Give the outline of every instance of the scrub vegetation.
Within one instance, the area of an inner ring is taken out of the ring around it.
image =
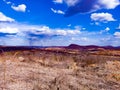
[[[96,49],[98,50],[89,49],[83,50],[58,47],[54,47],[54,48],[31,49],[32,50],[21,50],[5,51],[1,52],[0,57],[0,90],[119,90],[120,88],[120,53],[119,55],[120,50]]]

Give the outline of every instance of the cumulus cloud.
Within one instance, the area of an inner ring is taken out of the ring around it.
[[[100,34],[97,32],[89,32],[85,30],[81,30],[82,28],[78,26],[74,27],[73,29],[67,28],[51,28],[48,26],[40,25],[42,26],[37,25],[33,25],[17,23],[2,23],[1,21],[0,26],[0,45],[23,45],[40,46],[45,46],[68,45],[72,43],[74,43],[82,45],[104,45],[118,45],[120,44],[118,36],[120,36],[117,33],[112,36],[109,40],[105,40],[101,42],[101,40],[103,37],[106,38],[110,36],[110,34],[106,35],[108,33]],[[105,30],[109,30],[107,26]],[[101,36],[102,34],[102,38]],[[117,35],[117,39],[116,37]],[[95,38],[97,39],[94,39]]]
[[[26,10],[26,5],[25,4],[21,4],[17,6],[12,5],[11,8],[16,11],[21,12],[25,12]]]
[[[59,41],[60,43],[64,41],[65,39],[65,37],[69,37],[74,36],[82,34],[81,33],[80,29],[77,29],[73,28],[75,29],[65,28],[66,29],[58,28],[51,28],[48,26],[40,25],[42,26],[36,25],[21,24],[19,23],[2,23],[1,21],[0,26],[0,34],[3,34],[0,37],[0,42],[2,39],[2,43],[0,43],[0,44],[9,45],[48,45],[46,44],[50,45],[54,45],[56,44],[57,46]],[[20,40],[20,42],[17,41]],[[68,44],[68,42],[65,43]],[[63,39],[61,40],[58,39]],[[54,42],[56,41],[57,43]],[[61,45],[63,44],[58,44]]]
[[[107,13],[94,13],[92,14],[91,15],[91,19],[94,21],[106,22],[111,21],[115,21],[115,20],[112,15],[113,14]]]
[[[120,1],[118,0],[98,0],[98,4],[102,7],[108,9],[113,9],[117,6],[120,5]]]
[[[20,31],[18,29],[13,27],[14,28],[10,27],[3,27],[5,28],[0,28],[0,32],[2,33],[6,33],[13,34],[18,33]]]
[[[113,9],[117,7],[119,4],[120,6],[120,1],[118,0],[64,0],[68,7],[68,8],[65,13],[65,15],[66,17],[71,16],[78,13],[86,13],[91,12],[102,9]]]
[[[107,27],[106,26],[105,31],[109,31],[110,29],[111,28]]]
[[[11,2],[12,1],[3,0],[6,4],[10,5],[13,10],[20,12],[26,12],[26,10],[27,6],[25,4],[21,4],[17,6],[16,7],[15,3]]]
[[[1,12],[0,13],[0,22],[13,22],[16,21],[12,18],[8,17]]]
[[[45,34],[43,35],[56,36],[64,36],[73,35],[80,34],[80,30],[76,29],[71,30],[73,29],[58,29],[60,28],[53,29],[46,26],[42,26],[36,29],[31,29],[33,30],[29,31],[37,35],[39,35],[43,34],[41,35]]]
[[[115,32],[114,35],[116,38],[120,38],[120,32]]]
[[[51,7],[51,11],[57,14],[66,14],[61,10],[56,10],[52,8]]]

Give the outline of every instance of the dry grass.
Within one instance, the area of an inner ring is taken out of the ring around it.
[[[38,50],[32,50],[28,51],[17,51],[5,52],[1,54],[0,61],[0,90],[119,90],[120,86],[120,57],[118,56],[108,56],[107,54],[101,55],[97,55],[84,52],[79,52],[79,54],[75,52],[70,50],[70,52],[71,53],[66,53],[50,51]],[[69,50],[67,51],[64,52],[69,52]]]

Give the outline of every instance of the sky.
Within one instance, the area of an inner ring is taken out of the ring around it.
[[[110,46],[120,46],[120,0],[0,0],[0,45],[19,46],[67,46],[71,44],[88,45]]]

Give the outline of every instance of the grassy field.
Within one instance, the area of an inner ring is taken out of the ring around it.
[[[118,50],[97,50],[99,51],[87,50],[68,49],[60,48],[46,48],[44,49],[23,50],[17,50],[13,51],[3,52],[0,55],[0,90],[120,90],[120,51]]]

